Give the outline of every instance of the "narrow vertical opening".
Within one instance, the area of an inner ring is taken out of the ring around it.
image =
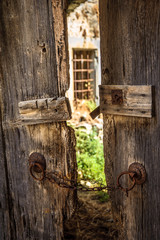
[[[68,38],[69,52],[70,74],[70,87],[67,93],[72,109],[72,120],[67,123],[74,128],[77,142],[76,151],[78,170],[78,184],[80,184],[82,188],[90,188],[99,187],[106,184],[105,180],[104,167],[103,138],[103,122],[102,115],[99,115],[94,121],[89,115],[99,104],[99,91],[98,87],[101,83],[100,50],[99,16],[98,0],[77,1],[75,0],[70,2],[68,10]],[[78,207],[71,220],[65,223],[65,239],[116,239],[117,234],[116,227],[113,222],[112,215],[110,209],[110,205],[108,192],[106,190],[97,192],[93,191],[78,192]],[[116,232],[113,234],[113,229]]]
[[[70,87],[67,93],[67,95],[70,101],[72,109],[72,120],[68,122],[75,130],[75,132],[77,139],[77,148],[76,146],[77,153],[78,177],[78,181],[84,180],[84,184],[88,184],[92,186],[92,181],[97,181],[97,184],[101,184],[105,182],[104,168],[103,145],[102,138],[103,140],[103,123],[102,116],[98,116],[94,121],[90,116],[90,113],[99,105],[99,96],[98,85],[101,84],[100,59],[100,46],[99,21],[98,0],[85,0],[80,5],[80,1],[73,1],[73,5],[70,4],[68,16],[68,38],[70,70]]]

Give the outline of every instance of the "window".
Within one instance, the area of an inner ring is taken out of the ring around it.
[[[73,69],[74,89],[74,99],[93,99],[94,97],[94,90],[95,78],[94,59],[95,51],[93,50],[89,50],[84,49],[86,50],[74,50],[73,53]]]

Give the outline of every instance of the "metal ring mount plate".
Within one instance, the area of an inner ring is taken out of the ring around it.
[[[33,165],[33,171],[37,173],[41,173],[43,168],[43,171],[47,170],[46,169],[46,162],[45,158],[41,153],[33,152],[29,157],[28,162],[29,160],[29,165]],[[39,164],[41,167],[40,169],[38,166]],[[34,165],[35,163],[35,167]]]
[[[129,167],[128,171],[131,172],[135,172],[136,174],[134,177],[134,178],[136,182],[136,184],[140,185],[144,183],[146,180],[146,171],[143,165],[139,163],[135,162],[133,163],[129,166]]]

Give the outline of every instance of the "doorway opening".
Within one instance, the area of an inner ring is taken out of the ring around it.
[[[72,110],[72,120],[68,122],[75,130],[77,141],[77,159],[79,175],[91,185],[91,180],[96,181],[102,179],[103,184],[105,182],[103,148],[103,120],[101,116],[93,120],[89,114],[96,108],[99,103],[99,94],[98,85],[101,84],[100,57],[100,45],[99,22],[98,0],[85,0],[80,4],[79,0],[75,6],[75,1],[69,5],[69,9],[68,18],[68,37],[70,72],[70,87],[67,94],[71,104]]]
[[[102,114],[93,120],[89,115],[99,104],[99,91],[98,87],[101,83],[100,50],[99,17],[98,0],[87,0],[80,4],[81,1],[74,1],[69,5],[68,22],[68,37],[69,53],[70,75],[70,87],[67,93],[72,109],[72,120],[67,123],[73,128],[74,128],[77,142],[76,151],[78,170],[78,182],[87,187],[92,187],[99,186],[102,184],[106,185],[105,179],[104,168],[103,137],[103,123]],[[72,219],[65,224],[65,239],[102,239],[117,239],[118,230],[111,213],[108,192],[104,191],[98,192],[82,192],[78,191],[78,209]]]

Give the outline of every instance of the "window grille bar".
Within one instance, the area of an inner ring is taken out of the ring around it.
[[[93,51],[79,50],[73,52],[73,67],[74,85],[74,96],[75,100],[80,99],[91,99],[93,96],[93,90],[94,76],[93,72],[95,71],[93,66],[94,62],[93,57],[94,56]]]
[[[78,93],[85,92],[91,92],[93,90],[91,89],[87,89],[83,90],[75,90],[76,93],[80,92]]]
[[[90,77],[89,72],[88,70],[87,72],[87,77],[89,80]],[[87,62],[87,69],[89,70],[89,62]],[[89,91],[88,91],[87,95],[88,99],[90,98],[89,93]],[[91,90],[90,89],[90,84],[88,84],[88,90]],[[87,59],[89,59],[89,55],[87,53]]]
[[[81,79],[83,79],[83,71],[82,71],[84,67],[83,65],[83,61],[81,61]],[[83,83],[81,80],[81,90],[83,90]],[[81,59],[83,59],[83,52],[81,52]],[[83,99],[83,91],[81,93],[81,99]]]
[[[82,62],[80,61],[87,62],[93,62],[93,60],[91,59],[73,59],[73,62]]]
[[[72,71],[77,72],[93,72],[95,70],[93,69],[75,69]]]
[[[95,80],[93,79],[80,79],[76,80],[73,81],[77,82],[91,82]]]

